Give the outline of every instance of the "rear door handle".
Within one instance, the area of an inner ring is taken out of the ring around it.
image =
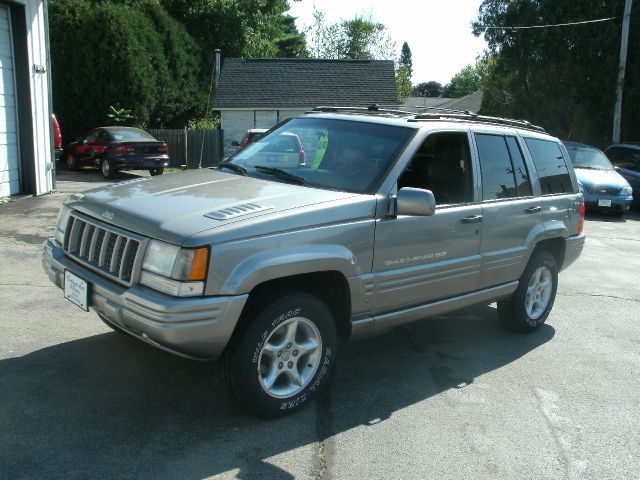
[[[475,216],[462,217],[461,222],[466,224],[473,223],[478,223],[482,221],[483,216],[481,215],[473,215]]]
[[[540,213],[542,210],[543,209],[539,206],[534,206],[536,207],[531,207],[526,209],[525,212],[531,214],[536,213]]]

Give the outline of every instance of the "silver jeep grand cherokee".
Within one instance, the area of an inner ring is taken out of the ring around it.
[[[160,348],[193,359],[222,359],[234,393],[245,406],[263,416],[276,417],[302,408],[330,381],[335,364],[338,337],[348,340],[377,334],[403,324],[475,304],[498,301],[498,316],[508,326],[520,332],[531,332],[543,325],[554,303],[559,272],[579,257],[586,237],[582,232],[584,206],[567,151],[559,140],[527,122],[479,116],[459,111],[436,111],[419,115],[391,110],[322,107],[286,122],[215,168],[123,182],[69,197],[60,211],[54,237],[44,244],[43,265],[52,282],[64,289],[64,296],[85,310],[92,309],[112,328]]]

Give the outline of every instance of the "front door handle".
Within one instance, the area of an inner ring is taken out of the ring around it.
[[[526,209],[525,212],[531,214],[536,213],[540,213],[542,210],[543,209],[539,206],[534,206],[536,207],[531,207]]]
[[[474,216],[462,217],[461,222],[466,224],[473,223],[478,223],[482,221],[483,216],[481,215],[472,215]]]

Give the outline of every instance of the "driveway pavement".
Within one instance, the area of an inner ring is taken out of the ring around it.
[[[341,348],[333,390],[294,416],[271,422],[249,416],[230,400],[213,364],[186,361],[109,330],[93,312],[85,313],[64,299],[61,291],[49,283],[40,264],[41,244],[53,231],[59,205],[68,193],[87,187],[85,172],[58,176],[58,193],[41,197],[26,197],[0,206],[0,387],[0,478],[89,478],[202,479],[207,478],[300,479],[638,479],[640,470],[640,298],[640,214],[632,213],[624,220],[592,215],[586,222],[588,240],[581,259],[561,275],[557,301],[547,324],[533,335],[520,336],[500,331],[494,305],[470,308],[456,314],[436,318]],[[102,183],[97,173],[90,187]]]

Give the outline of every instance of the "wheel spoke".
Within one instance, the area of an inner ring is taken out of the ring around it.
[[[263,346],[262,353],[264,355],[265,355],[274,361],[275,361],[278,352],[282,347],[282,345],[277,345],[269,343],[267,343]]]
[[[298,320],[294,320],[287,324],[286,327],[285,340],[287,344],[294,344],[298,327]]]
[[[280,373],[278,371],[274,362],[265,378],[264,376],[262,379],[263,384],[265,388],[270,389],[272,388]]]
[[[291,383],[297,387],[300,387],[302,384],[302,379],[299,372],[296,365],[295,365],[293,369],[284,371],[284,373],[288,376]]]
[[[314,339],[310,338],[303,342],[298,342],[295,344],[300,356],[316,351],[318,347],[318,342]]]

